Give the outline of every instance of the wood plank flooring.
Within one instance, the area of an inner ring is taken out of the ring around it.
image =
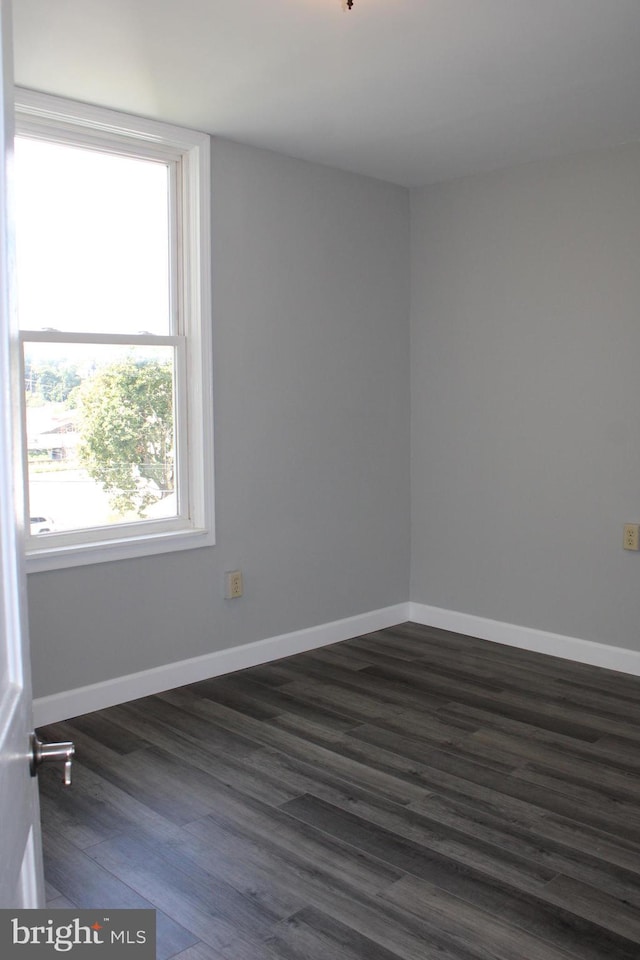
[[[46,881],[50,907],[154,907],[158,914],[158,960],[534,960],[640,960],[640,679],[407,623],[323,649],[182,688],[40,729],[44,740],[74,739],[77,751],[72,789],[63,790],[58,770],[44,769],[40,777]]]

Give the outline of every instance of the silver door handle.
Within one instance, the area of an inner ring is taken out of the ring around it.
[[[31,734],[31,775],[36,776],[38,768],[42,763],[59,762],[64,764],[63,782],[65,786],[71,786],[71,774],[72,762],[75,752],[74,742],[43,743],[35,734]]]

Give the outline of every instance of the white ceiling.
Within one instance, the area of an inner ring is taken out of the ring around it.
[[[16,82],[25,86],[201,129],[218,135],[413,187],[531,160],[640,139],[640,0],[355,0],[353,11],[343,13],[340,0],[14,0]]]

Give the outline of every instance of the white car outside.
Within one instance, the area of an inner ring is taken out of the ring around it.
[[[54,529],[54,525],[50,517],[36,516],[34,517],[30,517],[30,531],[31,535],[37,535],[52,532]]]

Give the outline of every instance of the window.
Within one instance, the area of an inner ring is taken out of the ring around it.
[[[207,135],[25,91],[17,92],[15,160],[18,315],[21,334],[24,392],[27,570],[39,570],[213,544],[212,366],[211,357],[209,140]]]

